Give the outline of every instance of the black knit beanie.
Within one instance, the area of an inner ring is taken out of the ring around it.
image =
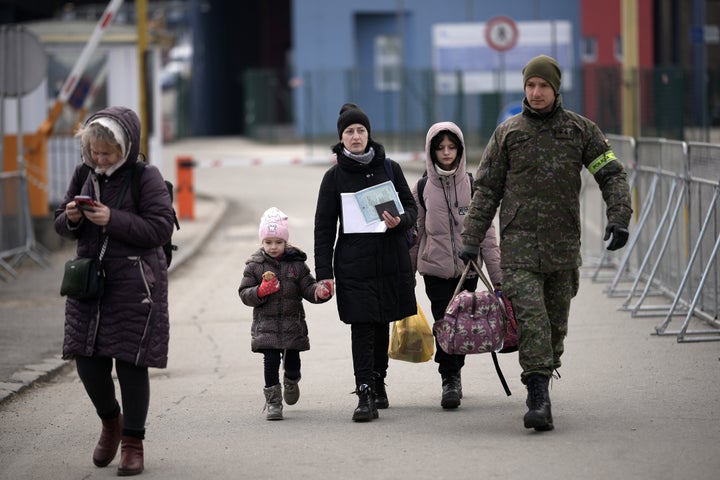
[[[370,137],[371,129],[369,119],[362,109],[355,104],[351,103],[346,103],[340,108],[339,117],[337,123],[337,129],[339,138],[342,139],[342,133],[349,125],[357,123],[362,125],[367,129],[368,137]]]
[[[561,73],[557,61],[552,57],[545,55],[539,55],[530,60],[523,69],[523,88],[527,83],[528,79],[534,77],[539,77],[544,79],[551,85],[554,90],[555,94],[558,94],[561,82]]]

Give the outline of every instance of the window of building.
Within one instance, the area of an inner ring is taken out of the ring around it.
[[[623,44],[622,37],[618,36],[619,37],[615,37],[614,44],[614,56],[617,61],[621,63],[623,62]]]
[[[402,44],[400,38],[394,35],[378,35],[375,39],[375,84],[377,89],[381,91],[395,91],[400,90],[402,61]]]
[[[598,57],[597,46],[597,39],[594,37],[583,37],[581,44],[581,58],[584,63],[592,63],[596,62]]]

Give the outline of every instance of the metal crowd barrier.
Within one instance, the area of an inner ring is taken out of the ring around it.
[[[600,252],[598,260],[595,263],[595,267],[591,275],[592,280],[596,282],[613,280],[614,276],[601,275],[608,269],[616,268],[622,263],[621,258],[622,252],[614,251],[609,251],[603,246],[602,237],[606,225],[605,208],[604,204],[600,198],[596,205],[600,207],[599,215],[600,227],[600,241],[594,252]],[[636,192],[635,185],[637,177],[636,164],[636,143],[633,137],[614,135],[606,135],[616,156],[623,164],[627,172],[629,185],[634,198]],[[587,176],[585,186],[593,182],[592,178],[587,170],[582,171]],[[629,275],[627,267],[620,271],[621,278],[625,278]],[[587,257],[587,252],[583,252],[583,256]],[[633,199],[634,206],[637,202]]]
[[[0,172],[0,280],[6,281],[17,276],[18,272],[16,267],[20,264],[23,258],[28,257],[43,267],[49,265],[47,258],[50,254],[43,246],[36,242],[34,227],[30,209],[28,193],[28,183],[31,179],[26,165],[22,164],[22,168],[16,171]],[[76,142],[73,137],[54,136],[48,143],[48,169],[47,184],[40,186],[48,191],[48,206],[51,210],[62,201],[76,164],[80,161]]]
[[[17,276],[16,268],[26,255],[42,266],[48,266],[48,261],[42,256],[44,252],[36,242],[30,212],[27,190],[26,178],[22,171],[14,171],[10,172],[0,172],[0,232],[0,279],[6,281]]]
[[[719,205],[720,191],[720,146],[700,143],[688,143],[688,172],[691,190],[688,201],[689,237],[693,246],[672,302],[663,321],[656,329],[658,335],[677,335],[680,342],[697,341],[720,341],[720,269],[717,259],[720,242],[720,209]],[[669,331],[668,327],[679,303],[687,304],[685,318],[678,331]],[[690,329],[689,325],[693,315],[703,319],[712,328]]]
[[[619,257],[607,253],[603,246],[591,276],[594,282],[609,282],[606,292],[609,296],[624,297],[622,308],[631,312],[632,317],[663,317],[662,323],[654,328],[657,335],[676,335],[678,342],[720,341],[720,268],[717,259],[720,246],[720,145],[673,141],[657,138],[640,138],[635,141],[631,137],[609,136],[616,155],[625,162],[633,197],[633,206],[636,216],[628,243]],[[583,201],[601,204],[600,222],[604,230],[604,203],[596,196]],[[685,317],[678,330],[668,329],[674,317]],[[693,317],[705,323],[702,328],[690,327]]]
[[[50,138],[48,145],[48,200],[52,210],[56,206],[61,204],[63,200],[76,165],[81,162],[79,148],[77,140],[74,137],[57,135]]]
[[[667,307],[642,305],[648,295],[666,295],[671,293],[666,284],[678,284],[673,277],[677,276],[682,258],[678,255],[664,255],[669,251],[675,253],[683,251],[682,238],[674,235],[679,209],[683,203],[687,185],[685,160],[687,148],[685,142],[647,139],[638,139],[637,168],[641,182],[644,178],[650,176],[655,187],[653,191],[655,197],[645,205],[647,213],[644,228],[638,228],[637,244],[638,252],[644,252],[630,289],[626,291],[626,298],[622,306],[632,311],[633,316],[639,316],[641,311],[661,310]],[[638,301],[631,305],[643,283],[642,292]],[[665,280],[654,285],[653,279],[657,277]],[[657,163],[645,169],[654,159]]]

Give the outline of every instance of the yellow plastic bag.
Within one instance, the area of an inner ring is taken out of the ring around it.
[[[434,339],[432,331],[422,310],[419,304],[417,306],[417,314],[394,322],[391,333],[388,350],[388,356],[393,359],[417,363],[425,362],[431,359],[434,352]]]

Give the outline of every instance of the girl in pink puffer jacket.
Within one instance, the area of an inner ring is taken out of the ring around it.
[[[432,314],[435,321],[441,319],[464,270],[464,262],[458,257],[462,247],[461,234],[464,218],[471,202],[472,191],[471,178],[467,170],[464,139],[461,129],[453,122],[440,122],[431,126],[426,137],[426,177],[421,178],[413,188],[413,193],[418,209],[418,238],[410,253],[414,269],[423,276],[426,293],[431,303]],[[441,407],[445,409],[453,409],[459,407],[462,394],[460,373],[465,361],[465,355],[448,355],[436,343],[435,361],[439,364],[438,370],[442,379]],[[480,266],[484,265],[497,291],[501,288],[502,276],[500,265],[500,254],[494,226],[490,226],[481,247],[477,261]],[[468,275],[462,289],[475,292],[478,280],[477,276]],[[422,198],[418,197],[421,190]]]

